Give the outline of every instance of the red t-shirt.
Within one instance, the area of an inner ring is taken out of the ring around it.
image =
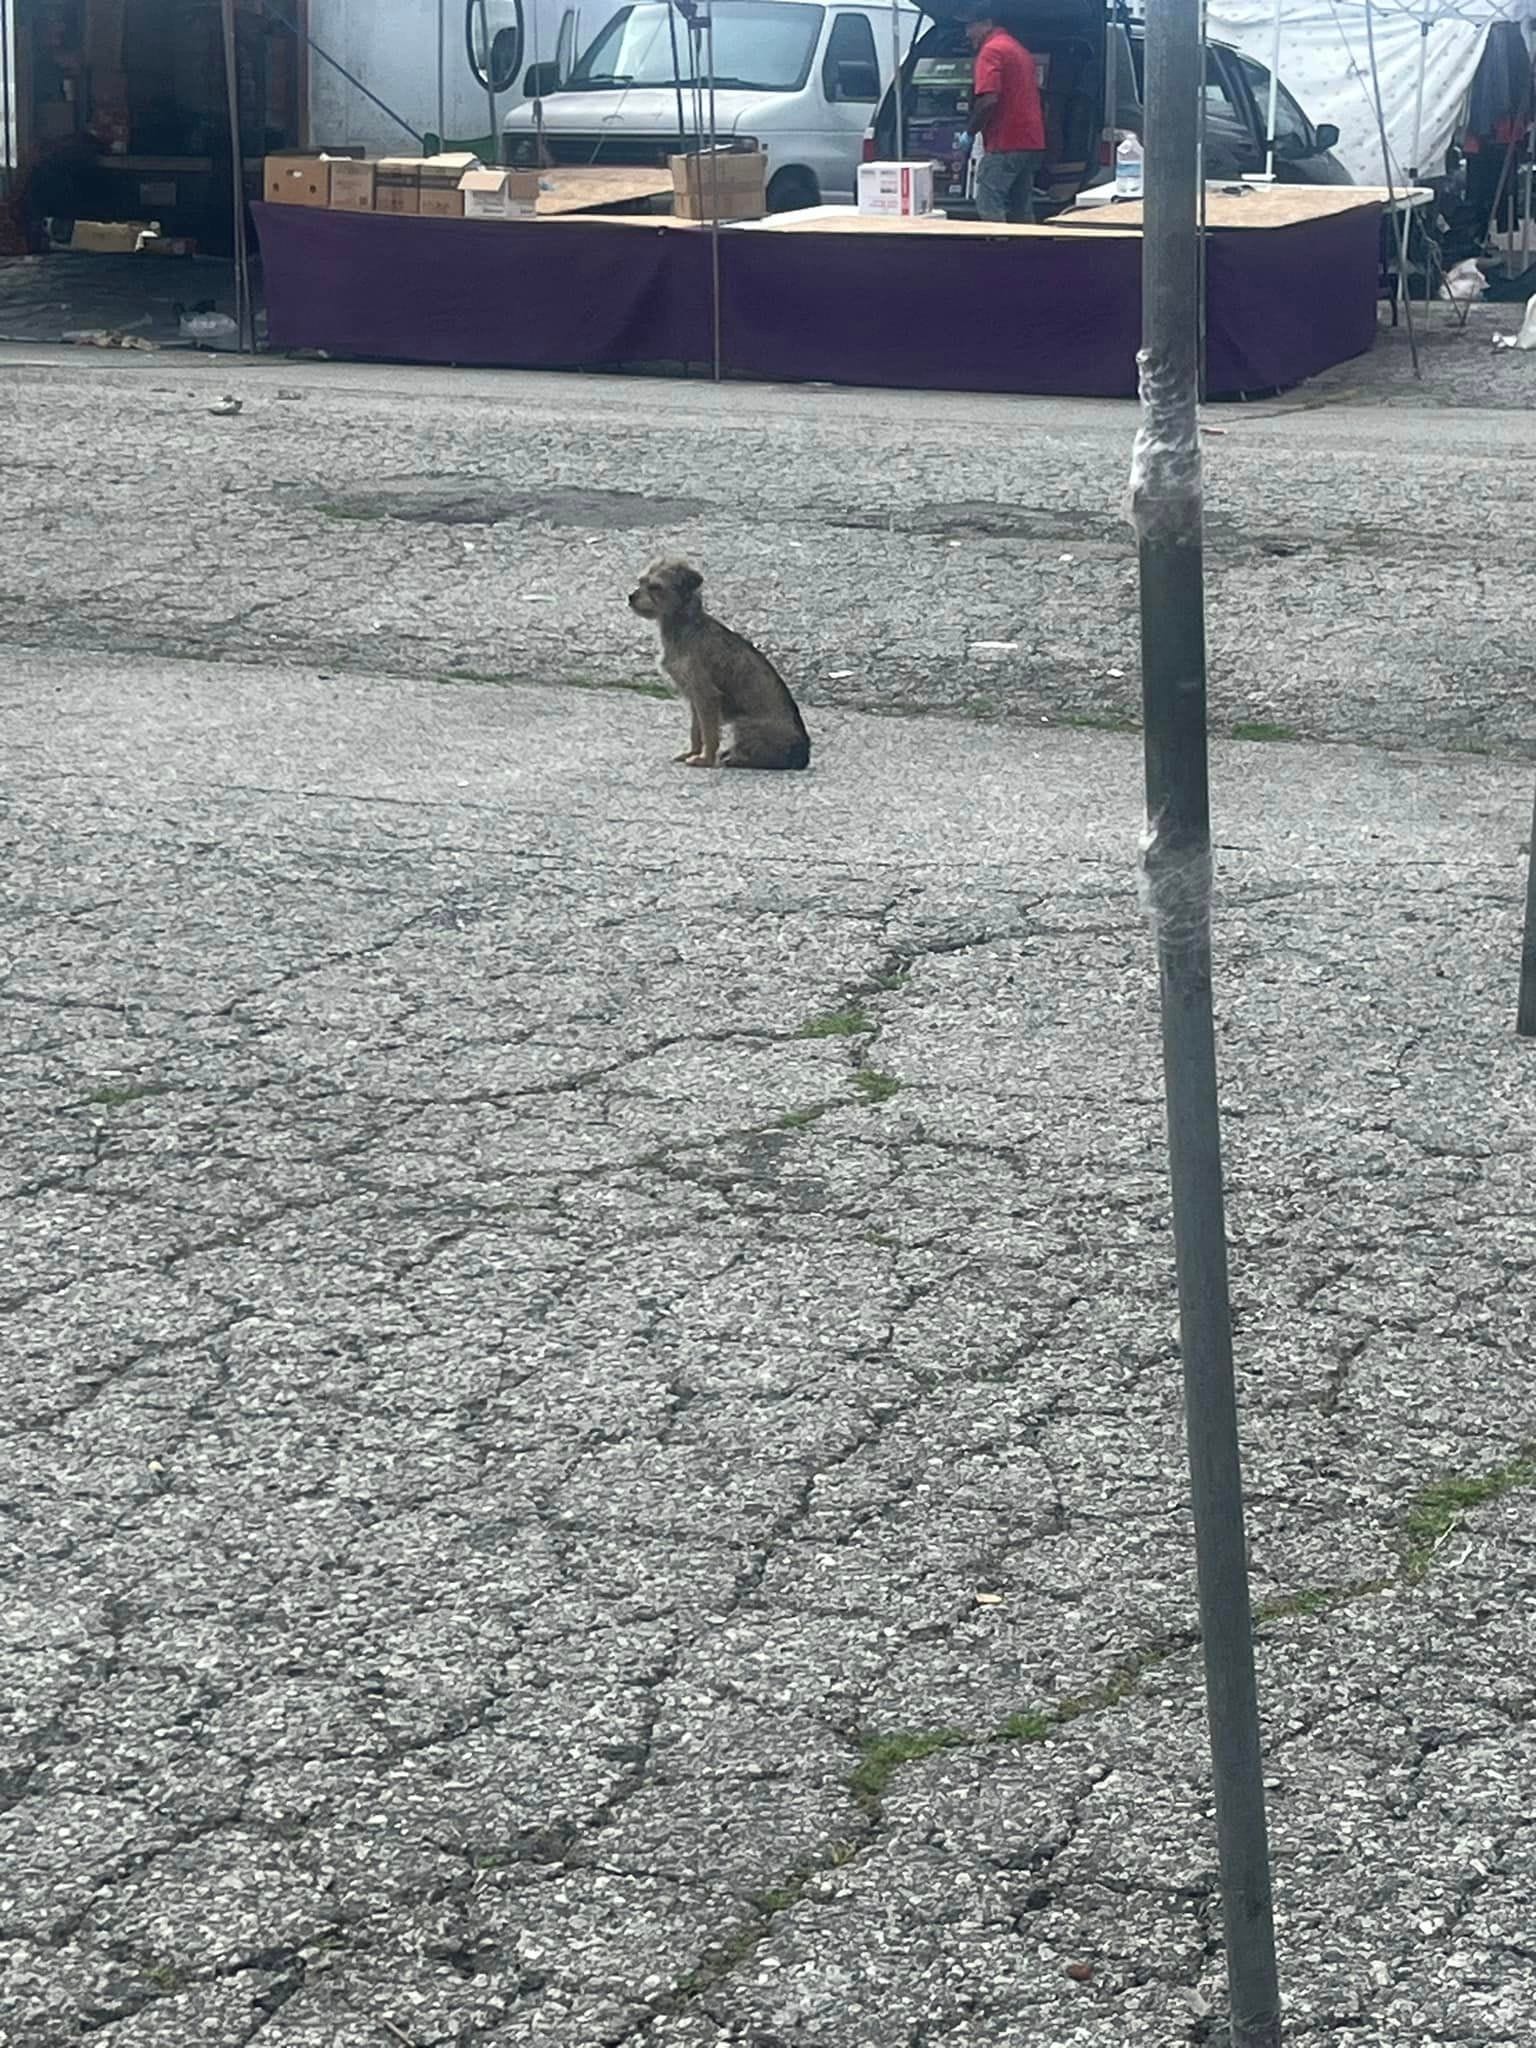
[[[990,153],[1045,150],[1046,135],[1035,61],[1031,53],[1006,31],[995,28],[974,56],[974,95],[997,94],[1000,100],[983,131],[984,148]]]

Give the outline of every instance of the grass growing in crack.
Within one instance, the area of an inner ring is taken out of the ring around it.
[[[855,1004],[843,1009],[826,1012],[807,1020],[797,1029],[795,1036],[800,1039],[815,1039],[852,1036],[870,1033],[875,1029],[874,1023],[859,1005]]]
[[[877,1807],[895,1772],[905,1765],[943,1751],[973,1746],[976,1739],[966,1731],[957,1728],[897,1733],[868,1739],[862,1746],[860,1759],[847,1780],[849,1788],[867,1811]]]
[[[769,1917],[790,1910],[804,1893],[806,1879],[802,1876],[749,1896],[749,1902],[760,1912]]]
[[[1230,736],[1235,739],[1257,742],[1295,742],[1300,736],[1297,731],[1283,724],[1260,721],[1247,722],[1239,720],[1230,729]]]
[[[168,1962],[162,1962],[145,1966],[143,1973],[145,1980],[165,1994],[173,1994],[185,1988],[191,1980],[188,1973],[176,1965]]]
[[[878,1069],[864,1067],[856,1070],[853,1076],[853,1084],[868,1105],[875,1106],[888,1100],[899,1092],[903,1085],[899,1079]]]
[[[103,1083],[88,1093],[85,1100],[89,1105],[106,1108],[120,1108],[141,1100],[155,1097],[169,1092],[168,1084],[149,1082]]]
[[[1528,1448],[1515,1460],[1477,1476],[1448,1475],[1423,1489],[1411,1503],[1403,1522],[1404,1576],[1410,1585],[1422,1580],[1436,1551],[1465,1512],[1501,1499],[1513,1491],[1536,1485],[1536,1451]]]
[[[1306,1588],[1291,1594],[1275,1596],[1258,1604],[1254,1610],[1254,1623],[1258,1626],[1297,1616],[1307,1616],[1323,1613],[1362,1597],[1387,1590],[1390,1581],[1379,1578],[1350,1584]]]
[[[1057,1716],[1048,1712],[1027,1710],[1013,1713],[995,1730],[991,1740],[1000,1743],[1032,1743],[1042,1741],[1050,1735],[1058,1724]]]
[[[794,1131],[811,1127],[827,1113],[830,1106],[823,1104],[785,1113],[777,1122],[776,1128],[786,1131]]]
[[[666,2005],[672,2009],[713,1989],[741,1963],[770,1935],[774,1919],[797,1904],[814,1875],[822,1868],[838,1867],[840,1851],[852,1852],[848,1844],[834,1842],[826,1856],[803,1863],[787,1871],[778,1884],[748,1896],[748,1902],[757,1917],[740,1924],[712,1946],[696,1967],[676,1981]]]
[[[904,990],[910,985],[912,971],[906,965],[875,973],[870,978],[868,986],[871,993],[892,993]]]

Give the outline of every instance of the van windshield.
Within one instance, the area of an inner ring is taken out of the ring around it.
[[[796,0],[733,0],[732,6],[714,11],[714,81],[717,87],[777,92],[797,92],[806,81],[820,34],[825,10]],[[642,0],[615,13],[579,60],[562,90],[575,91],[622,87],[670,87],[674,80],[674,38],[681,83],[692,85],[694,64],[686,18],[658,0]],[[700,68],[707,64],[707,44],[700,41]]]

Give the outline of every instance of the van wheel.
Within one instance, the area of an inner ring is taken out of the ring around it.
[[[816,178],[804,169],[785,169],[775,175],[768,186],[767,204],[770,214],[816,207],[821,201]]]

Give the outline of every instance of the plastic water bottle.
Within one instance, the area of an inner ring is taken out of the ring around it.
[[[1115,159],[1115,194],[1118,199],[1141,199],[1143,192],[1144,154],[1141,142],[1134,133],[1125,133],[1117,145]]]

